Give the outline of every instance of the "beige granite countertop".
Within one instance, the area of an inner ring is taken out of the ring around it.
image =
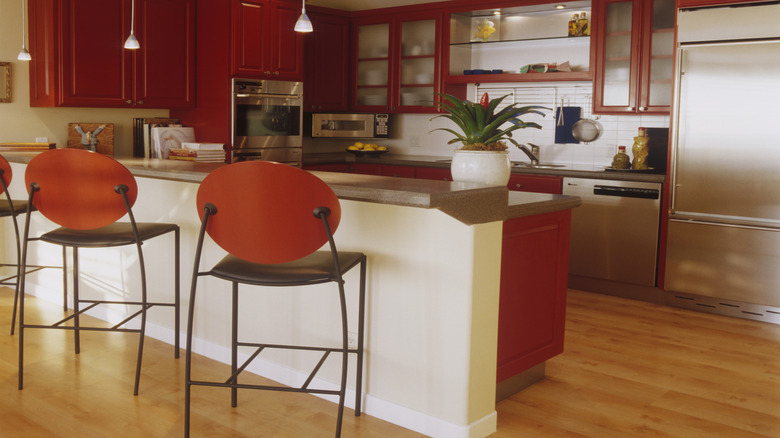
[[[512,168],[513,173],[557,176],[566,177],[599,179],[629,181],[664,183],[666,175],[631,171],[607,171],[604,166],[586,165],[575,166],[567,165],[551,168],[531,168],[517,165]],[[393,154],[389,153],[374,157],[358,157],[346,152],[341,153],[332,153],[304,154],[303,160],[305,164],[317,164],[347,162],[352,162],[372,164],[449,168],[451,157],[420,155]]]
[[[431,209],[437,209],[468,225],[484,223],[569,209],[578,206],[581,202],[578,197],[522,192],[511,192],[505,187],[492,187],[479,184],[341,173],[313,171],[313,173],[326,182],[340,199]],[[197,183],[199,183],[209,172],[225,164],[217,163],[202,163],[149,159],[118,159],[134,176]],[[2,153],[8,161],[27,164],[37,153]]]

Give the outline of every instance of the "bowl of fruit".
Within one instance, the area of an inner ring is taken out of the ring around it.
[[[346,151],[360,157],[378,156],[387,152],[388,152],[388,148],[385,146],[380,146],[374,143],[368,143],[356,142],[347,147]]]

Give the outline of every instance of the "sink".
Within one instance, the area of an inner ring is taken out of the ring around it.
[[[541,162],[543,163],[534,164],[527,162],[512,162],[512,165],[516,167],[521,167],[541,169],[551,169],[565,167],[567,166],[564,164],[547,163]]]

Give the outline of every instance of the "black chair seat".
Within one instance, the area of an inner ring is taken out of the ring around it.
[[[78,230],[61,227],[41,235],[40,240],[51,243],[68,246],[83,247],[105,247],[129,245],[135,242],[132,225],[128,223],[114,223],[100,228],[89,230]],[[137,223],[139,238],[143,241],[173,231],[179,227],[175,224],[163,223]]]
[[[260,264],[249,262],[229,254],[213,267],[209,274],[226,280],[258,285],[278,286],[312,284],[334,281],[338,277],[334,271],[333,257],[330,251],[318,251],[300,259],[291,262],[279,264]],[[343,274],[359,263],[366,256],[361,252],[338,252],[339,263]]]
[[[26,201],[12,200],[14,214],[18,215],[26,212],[28,202]],[[7,202],[0,203],[0,217],[7,217],[11,216],[11,209]],[[35,209],[33,206],[33,212]]]

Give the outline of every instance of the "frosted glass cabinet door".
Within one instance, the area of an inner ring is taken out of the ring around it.
[[[640,112],[642,107],[649,107],[670,106],[672,94],[674,47],[674,16],[675,0],[653,0],[652,5],[652,23],[650,27],[651,34],[644,39],[650,43],[643,53],[642,60],[647,60],[650,64],[642,81],[644,86],[642,94],[643,98],[640,102]]]
[[[433,101],[436,77],[436,20],[426,20],[406,21],[401,23],[401,60],[400,83],[400,106],[431,106]]]
[[[390,29],[389,23],[383,23],[358,26],[357,88],[357,106],[380,106],[384,107],[388,106],[389,84]]]
[[[606,7],[606,27],[604,51],[603,88],[603,97],[602,102],[604,106],[615,106],[630,107],[632,102],[633,79],[632,68],[637,63],[632,61],[632,49],[636,39],[633,24],[633,2],[629,1],[608,3]]]

